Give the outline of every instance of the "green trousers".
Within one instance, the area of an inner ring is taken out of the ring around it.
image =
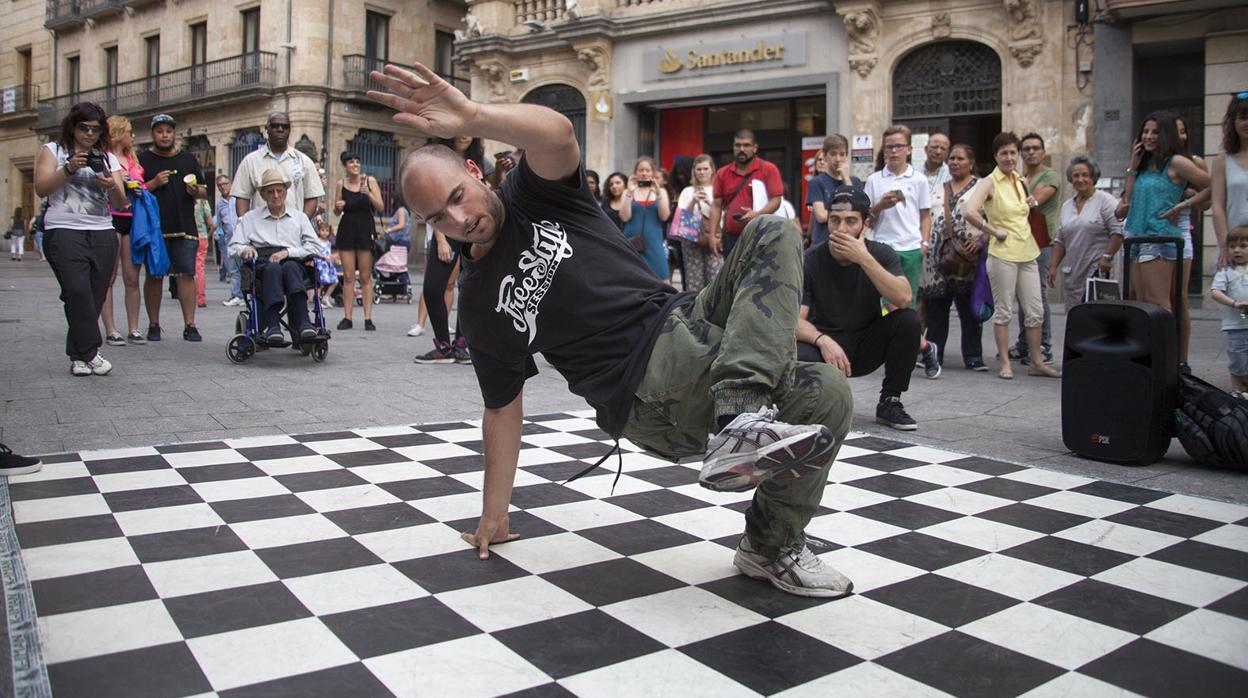
[[[837,445],[821,471],[801,478],[765,483],[757,489],[746,515],[746,533],[754,550],[775,558],[783,547],[802,544],[805,528],[820,503],[828,471],[852,422],[852,394],[844,375],[828,364],[795,361],[796,331],[803,280],[800,230],[789,220],[774,216],[761,216],[746,227],[715,280],[698,294],[694,302],[672,311],[664,321],[642,381],[637,389],[623,437],[658,455],[672,459],[704,454],[709,436],[718,431],[717,418],[776,405],[780,421],[792,424],[824,424],[835,434]]]

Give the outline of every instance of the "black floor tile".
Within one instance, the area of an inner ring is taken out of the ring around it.
[[[224,441],[211,441],[207,442],[160,445],[154,448],[161,454],[166,454],[196,452],[215,450],[224,450],[230,448]]]
[[[435,594],[528,576],[529,573],[499,555],[492,555],[486,560],[479,560],[477,550],[467,548],[463,550],[393,563],[394,568],[414,581],[430,593]]]
[[[269,582],[164,599],[165,607],[184,637],[192,638],[310,617],[312,613],[281,582]]]
[[[478,429],[481,427],[463,422],[447,422],[443,423],[412,425],[414,428],[424,432],[435,432],[468,429]],[[534,420],[530,417],[525,419]]]
[[[1084,516],[1036,506],[1020,502],[976,514],[975,517],[1047,534],[1052,534],[1085,523],[1093,519]]]
[[[663,489],[605,498],[601,501],[611,503],[648,518],[655,517],[712,506],[708,503],[682,494]]]
[[[871,436],[863,436],[845,440],[844,445],[852,446],[863,449],[877,451],[886,451],[909,447],[910,444],[898,441]]]
[[[698,542],[699,538],[652,520],[646,519],[578,531],[579,535],[623,555],[628,556]]]
[[[492,633],[495,638],[552,677],[558,679],[623,661],[664,649],[664,645],[598,610],[588,611]]]
[[[939,569],[987,554],[985,551],[920,533],[911,532],[856,546],[856,548],[885,558],[930,571]]]
[[[484,468],[484,455],[469,455],[419,461],[436,471],[447,475],[451,475],[472,472],[482,472]]]
[[[768,581],[752,579],[744,575],[735,575],[699,585],[702,588],[745,608],[772,619],[835,601],[827,598],[804,597],[786,593],[778,593]]]
[[[226,523],[233,523],[287,517],[315,513],[315,510],[293,494],[214,502],[209,505]]]
[[[1141,505],[1167,497],[1172,495],[1165,492],[1128,485],[1097,480],[1071,489],[1070,491],[1095,496]]]
[[[368,484],[366,480],[345,469],[335,469],[274,476],[273,478],[293,493],[305,492],[319,490]]]
[[[1244,581],[1248,581],[1248,553],[1224,547],[1188,540],[1150,554],[1147,557],[1175,564],[1180,566]]]
[[[101,475],[162,469],[172,467],[161,455],[149,455],[86,461],[87,470],[93,475]]]
[[[371,449],[352,452],[330,454],[325,457],[345,467],[357,467],[386,464],[411,462],[411,459],[388,449]]]
[[[1221,522],[1158,509],[1146,506],[1140,506],[1103,518],[1108,521],[1181,537],[1189,538],[1222,526]]]
[[[562,483],[583,470],[589,465],[584,462],[578,460],[543,464],[521,467],[526,471],[552,481]],[[584,478],[605,475],[614,475],[614,473],[601,466],[580,477]]]
[[[588,500],[593,498],[576,490],[552,483],[522,486],[513,488],[511,504],[521,509],[526,510]]]
[[[510,532],[520,534],[520,538],[533,538],[567,532],[560,528],[541,518],[524,511],[510,512]],[[459,532],[475,532],[479,521],[477,517],[444,522],[448,526]],[[417,501],[412,504],[418,508],[421,502]]]
[[[531,422],[526,419],[522,425],[522,435],[531,435],[556,432],[557,431],[545,426]]]
[[[480,630],[433,597],[425,597],[398,603],[372,607],[320,617],[321,621],[361,659],[382,655],[478,634]]]
[[[1031,600],[1033,604],[1049,608],[1139,635],[1143,635],[1192,611],[1193,607],[1126,588],[1090,579],[1086,579]]]
[[[354,535],[401,528],[430,523],[435,520],[406,503],[387,504],[328,512],[323,515],[349,534]]]
[[[38,522],[20,523],[15,526],[21,548],[28,549],[43,546],[119,537],[124,535],[112,514],[94,515]]]
[[[394,694],[362,664],[354,663],[309,673],[246,686],[219,692],[220,698],[337,698],[341,696],[350,696],[354,698],[390,697]]]
[[[189,504],[202,503],[202,499],[190,485],[178,485],[174,486],[107,493],[103,495],[112,513],[120,512],[159,508]]]
[[[862,595],[868,598],[953,628],[961,626],[1018,604],[1018,600],[986,589],[934,574],[927,574],[866,592]]]
[[[409,480],[381,483],[376,486],[403,500],[408,501],[467,493],[477,491],[472,487],[450,477],[441,476],[439,477],[421,478]]]
[[[998,476],[1025,470],[1025,466],[979,457],[969,457],[956,460],[943,462],[944,465],[987,475]]]
[[[140,565],[133,565],[94,572],[33,581],[31,585],[39,615],[46,616],[88,609],[156,599],[158,596]]]
[[[317,455],[317,452],[302,444],[297,443],[266,446],[246,447],[235,449],[248,460],[253,462],[261,460],[279,459],[297,457]]]
[[[860,663],[859,658],[773,621],[769,621],[680,647],[680,651],[736,681],[764,695],[770,695]]]
[[[568,457],[578,459],[592,459],[597,460],[612,450],[613,444],[594,441],[595,442],[562,445],[546,447],[550,450]]]
[[[575,698],[575,694],[557,683],[552,682],[516,692],[507,694],[501,698]]]
[[[838,459],[842,462],[885,472],[892,472],[911,468],[927,464],[921,461],[885,453],[873,453]]]
[[[347,569],[381,563],[381,559],[352,538],[342,538],[263,549],[255,552],[280,579]]]
[[[1001,554],[1079,575],[1089,577],[1134,559],[1131,555],[1082,543],[1051,537],[1041,538],[1001,551]]]
[[[321,442],[324,441],[348,439],[360,439],[359,435],[350,431],[335,431],[329,432],[291,435],[293,439],[301,443]]]
[[[683,587],[685,584],[636,561],[623,558],[562,570],[541,575],[544,579],[585,601],[595,606],[602,606]]]
[[[1248,672],[1159,643],[1141,638],[1080,668],[1080,672],[1145,696],[1164,698],[1175,696],[1199,696],[1203,698],[1242,698],[1248,683]]]
[[[188,467],[178,469],[179,474],[189,483],[198,483],[260,477],[268,477],[267,473],[251,463],[246,462]]]
[[[877,664],[960,698],[995,698],[999,696],[1018,696],[1065,673],[1061,668],[959,632],[951,631],[874,660]]]
[[[901,498],[935,490],[942,489],[943,486],[890,473],[872,477],[853,480],[843,485],[879,493],[894,497]]]
[[[14,501],[22,501],[87,494],[93,494],[99,491],[92,477],[77,477],[52,480],[29,482],[16,482],[8,484],[10,498]]]
[[[372,441],[389,449],[414,446],[445,443],[445,441],[425,433],[417,432],[417,433],[367,437]]]
[[[592,429],[587,429],[569,432],[568,433],[585,438],[598,441],[607,441],[611,440],[610,434],[598,428],[590,428]]]
[[[1245,587],[1205,607],[1208,609],[1233,616],[1242,620],[1248,620],[1248,587]]]
[[[467,441],[459,441],[455,442],[456,445],[467,450],[469,450],[479,454],[484,454],[484,440],[469,440]]]
[[[668,466],[634,471],[629,473],[633,477],[663,487],[677,487],[698,482],[699,470],[681,465]]]
[[[954,519],[961,518],[961,514],[905,500],[892,500],[854,509],[853,514],[908,529],[915,530]]]
[[[1019,481],[997,477],[962,484],[958,488],[983,494],[1017,501],[1021,501],[1038,497],[1058,491],[1056,489]]]
[[[150,563],[247,550],[247,546],[228,526],[211,526],[201,528],[149,534],[128,537],[128,541],[141,562]]]
[[[53,693],[58,696],[89,696],[93,698],[134,698],[182,696],[211,692],[212,688],[186,644],[180,642],[48,665],[48,673]]]

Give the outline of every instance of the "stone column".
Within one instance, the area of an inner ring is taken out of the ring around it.
[[[1095,31],[1093,58],[1093,126],[1092,140],[1094,156],[1104,176],[1122,178],[1127,167],[1135,120],[1133,113],[1133,82],[1134,60],[1130,25],[1097,24]]]

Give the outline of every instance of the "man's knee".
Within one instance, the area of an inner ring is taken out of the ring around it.
[[[799,362],[795,364],[794,381],[795,388],[802,393],[809,406],[812,416],[812,423],[819,423],[828,427],[833,433],[838,441],[842,440],[849,431],[852,423],[853,409],[853,398],[852,391],[844,374],[837,368],[825,363]]]
[[[892,311],[879,320],[887,324],[892,330],[893,337],[899,341],[907,341],[912,339],[916,344],[921,333],[921,323],[917,312],[912,308],[905,308]]]
[[[800,247],[801,243],[801,232],[793,220],[772,214],[764,214],[757,217],[747,224],[741,236],[743,238],[760,239],[775,238],[796,244]]]

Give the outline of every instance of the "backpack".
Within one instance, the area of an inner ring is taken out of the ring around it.
[[[1180,375],[1180,402],[1175,411],[1175,431],[1184,450],[1201,465],[1232,468],[1248,470],[1248,402],[1234,397],[1222,390],[1194,376]]]

